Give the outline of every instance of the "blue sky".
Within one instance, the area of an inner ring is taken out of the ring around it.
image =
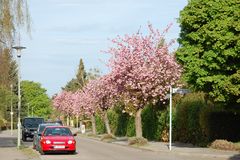
[[[145,33],[149,21],[156,28],[163,30],[168,24],[173,23],[172,27],[166,36],[167,39],[174,39],[178,38],[180,29],[176,20],[179,16],[179,11],[183,9],[187,4],[187,0],[100,0],[29,0],[29,7],[32,20],[32,39],[24,35],[21,44],[28,48],[23,51],[22,62],[22,79],[40,82],[50,96],[59,92],[64,85],[75,76],[80,58],[82,58],[84,62],[86,70],[93,68],[99,68],[103,75],[109,71],[105,65],[108,58],[106,54],[101,53],[102,50],[106,50],[111,44],[109,40],[119,35],[135,33],[141,27],[141,31]],[[176,49],[177,45],[176,43],[172,49]]]

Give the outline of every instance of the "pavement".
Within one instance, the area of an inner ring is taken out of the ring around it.
[[[205,159],[217,159],[236,160],[240,160],[240,152],[238,151],[229,151],[213,149],[211,148],[197,147],[190,144],[180,143],[172,143],[171,152],[169,149],[169,143],[159,142],[148,142],[148,144],[143,146],[129,146],[128,143],[127,138],[125,137],[117,137],[116,140],[112,141],[108,141],[108,143],[111,143],[119,145],[131,147],[156,152],[164,153],[168,153],[177,155],[188,156],[201,157]],[[81,134],[81,136],[87,137],[93,139],[100,141],[101,141],[101,136],[94,137]]]
[[[0,134],[0,159],[3,160],[29,160],[29,157],[21,150],[17,149],[16,145],[17,139],[15,135],[16,135],[15,131],[14,130],[14,135],[12,136],[9,131],[1,131]]]

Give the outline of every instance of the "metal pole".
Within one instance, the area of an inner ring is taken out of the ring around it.
[[[20,71],[21,63],[20,64],[21,54],[20,55],[19,50],[17,50],[18,54],[17,52],[18,62],[18,125],[17,123],[18,127],[18,132],[17,143],[17,147],[20,148],[21,144],[20,138],[21,134],[20,131],[21,133],[21,123],[20,119],[21,103],[21,95],[20,80],[21,78],[20,73],[21,75]]]
[[[13,89],[13,85],[12,84],[10,85],[11,89],[11,110],[10,114],[11,118],[11,135],[13,135],[13,109],[12,96]]]
[[[18,129],[17,144],[17,148],[20,148],[21,144],[20,135],[21,137],[21,122],[20,118],[21,114],[21,92],[20,88],[21,74],[20,76],[21,72],[21,62],[20,64],[21,60],[20,62],[21,57],[21,53],[20,53],[22,49],[26,49],[26,47],[20,46],[15,46],[11,48],[16,49],[17,53],[18,63],[18,121],[17,125]]]
[[[169,114],[170,118],[169,121],[170,119],[169,133],[169,149],[171,152],[172,146],[172,88],[170,85],[170,113]]]

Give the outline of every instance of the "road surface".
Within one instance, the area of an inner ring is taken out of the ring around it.
[[[126,146],[123,146],[115,144],[107,143],[91,139],[80,137],[76,137],[77,145],[77,152],[75,155],[65,154],[55,154],[39,155],[41,159],[42,160],[177,160],[203,160],[201,159],[208,160],[219,160],[219,156],[218,158],[211,157],[213,158],[199,157],[194,156],[187,154],[183,154],[181,155],[173,153],[165,152],[156,152],[139,149],[134,148]],[[24,142],[24,144],[29,146],[30,147],[32,146],[32,142]]]

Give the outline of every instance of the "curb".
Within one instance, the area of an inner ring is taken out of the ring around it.
[[[122,146],[129,147],[146,151],[156,152],[165,153],[180,155],[185,156],[204,157],[202,158],[223,158],[228,159],[232,157],[233,156],[235,156],[235,154],[240,154],[236,152],[234,155],[234,153],[232,154],[217,154],[219,153],[213,154],[200,153],[192,152],[185,152],[177,151],[173,149],[171,150],[173,151],[167,150],[159,150],[148,148],[143,147],[139,146],[129,145],[118,143],[115,142],[122,142],[120,141],[116,141],[110,142],[102,141],[98,138],[96,137],[92,137],[85,135],[80,134],[80,137],[91,139],[97,141],[99,141],[105,143],[109,143]],[[216,151],[218,151],[217,149]]]

